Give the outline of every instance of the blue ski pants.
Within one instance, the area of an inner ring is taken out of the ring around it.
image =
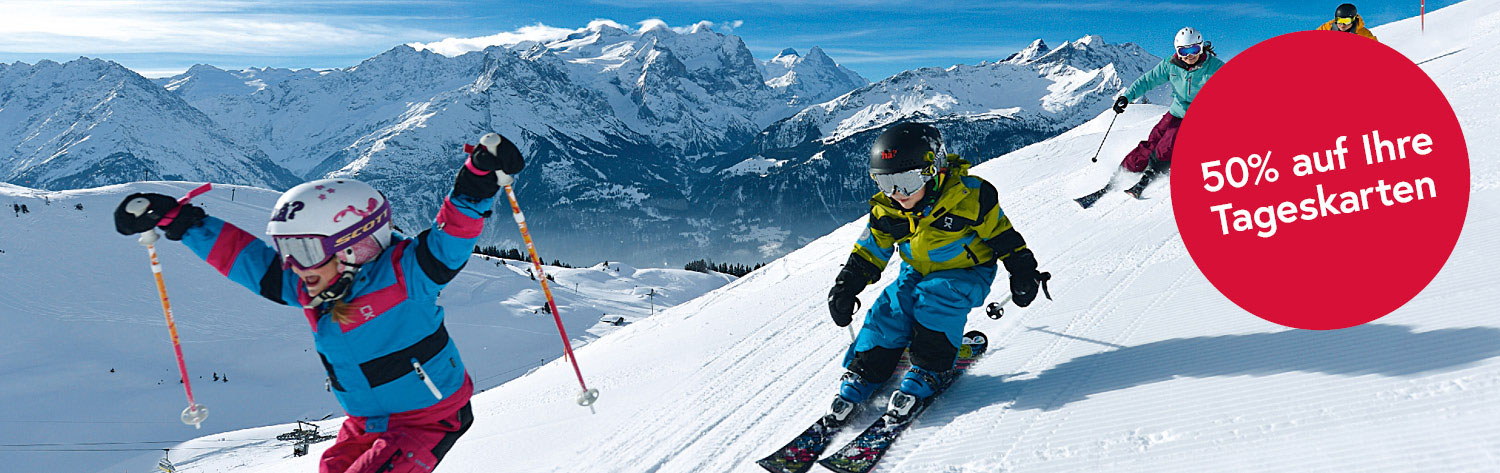
[[[924,276],[903,262],[898,277],[885,288],[875,303],[869,307],[863,326],[845,357],[844,366],[871,381],[879,382],[888,379],[904,349],[909,349],[912,364],[934,371],[945,371],[952,368],[964,332],[968,313],[984,303],[998,271],[994,263],[967,268],[936,271]]]

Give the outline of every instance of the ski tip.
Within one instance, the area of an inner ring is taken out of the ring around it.
[[[978,330],[973,330],[966,332],[963,336],[963,344],[987,344],[987,338],[985,334]]]
[[[809,468],[795,469],[790,469],[783,466],[778,462],[770,458],[759,460],[755,463],[769,473],[800,473],[804,472]]]

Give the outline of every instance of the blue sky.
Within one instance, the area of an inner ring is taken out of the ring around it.
[[[555,2],[430,0],[426,1],[278,0],[183,1],[7,0],[0,26],[0,62],[67,61],[82,55],[113,60],[151,77],[170,75],[199,62],[226,68],[261,67],[348,67],[399,44],[512,33],[518,37],[580,27],[598,18],[633,26],[655,18],[679,28],[703,21],[713,22],[717,31],[739,35],[758,58],[765,59],[788,47],[803,51],[816,44],[841,63],[874,81],[907,69],[1000,59],[1040,37],[1052,46],[1089,34],[1102,35],[1107,42],[1136,42],[1161,57],[1169,53],[1172,34],[1183,25],[1199,28],[1223,56],[1230,56],[1259,41],[1283,33],[1313,28],[1330,18],[1339,1],[1280,1],[1240,2],[1075,0],[987,1],[909,0],[600,0]],[[1376,25],[1418,14],[1420,0],[1355,2],[1369,23]],[[1452,0],[1427,1],[1428,12],[1457,2]]]

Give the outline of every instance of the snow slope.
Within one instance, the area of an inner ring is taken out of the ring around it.
[[[182,195],[192,183],[150,182],[53,193],[0,183],[0,201],[6,213],[0,221],[0,354],[6,362],[0,369],[0,471],[94,471],[141,455],[141,451],[94,451],[103,449],[154,450],[192,437],[343,412],[322,384],[325,377],[299,310],[273,304],[227,281],[180,244],[163,240],[158,249],[196,397],[212,411],[203,431],[192,431],[176,419],[186,403],[144,248],[114,231],[110,213],[125,194],[141,191]],[[560,355],[562,348],[551,317],[537,310],[545,304],[539,286],[526,275],[531,265],[476,256],[440,296],[452,331],[479,389],[492,388]],[[546,267],[556,280],[553,291],[574,343],[586,343],[619,328],[598,322],[603,315],[620,315],[631,324],[662,308],[688,300],[727,283],[733,277],[667,269],[639,269],[611,262],[577,269]],[[240,224],[257,236],[278,193],[250,187],[221,186],[195,200],[212,214]],[[11,204],[25,204],[30,212],[16,216]],[[154,464],[157,452],[130,464]],[[229,382],[213,383],[214,373],[232,377]],[[122,442],[114,445],[77,445],[82,442]],[[503,207],[496,215],[508,220]],[[546,242],[538,243],[545,258]]]
[[[1500,255],[1500,156],[1497,145],[1499,89],[1500,0],[1472,0],[1428,15],[1428,23],[1455,33],[1444,49],[1467,48],[1425,65],[1456,107],[1471,144],[1474,192],[1466,228],[1449,262],[1427,289],[1399,310],[1372,324],[1336,331],[1294,331],[1259,320],[1221,297],[1194,266],[1175,229],[1165,181],[1149,189],[1146,202],[1110,194],[1091,210],[1081,210],[1069,199],[1104,182],[1118,157],[1146,134],[1164,108],[1136,105],[1116,122],[1099,164],[1087,164],[1111,117],[1101,115],[1068,133],[983,163],[974,172],[996,184],[1004,207],[1053,276],[1053,301],[1041,301],[995,322],[974,313],[969,326],[991,335],[991,351],[896,444],[879,472],[1110,471],[1493,471],[1499,468],[1500,325],[1491,302],[1500,292],[1493,264]],[[596,415],[572,404],[571,370],[556,362],[475,398],[476,424],[446,458],[442,471],[759,472],[751,462],[783,443],[819,414],[833,392],[849,334],[827,322],[824,293],[864,223],[853,222],[740,280],[589,345],[578,353],[593,386],[602,390]],[[179,465],[198,471],[310,472],[323,443],[309,457],[290,458],[285,444],[263,440],[275,427],[194,440],[173,451]],[[1432,51],[1407,35],[1410,20],[1375,30],[1408,54]],[[880,288],[877,284],[861,295],[868,303]],[[992,296],[1004,295],[1002,279]]]

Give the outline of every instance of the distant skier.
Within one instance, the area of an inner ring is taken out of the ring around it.
[[[388,199],[370,185],[347,179],[323,179],[295,186],[279,198],[267,229],[275,245],[267,245],[252,235],[206,213],[194,204],[179,205],[175,198],[159,194],[134,194],[126,197],[114,213],[118,232],[129,235],[163,227],[168,239],[179,240],[231,280],[275,302],[302,306],[336,398],[349,415],[334,444],[322,455],[320,472],[429,472],[471,425],[473,383],[445,326],[443,309],[436,303],[440,290],[462,270],[499,188],[525,166],[516,145],[495,134],[486,135],[458,173],[451,193],[441,204],[434,227],[413,238],[393,233]]]
[[[1337,31],[1353,33],[1370,39],[1378,41],[1377,37],[1367,29],[1361,17],[1358,13],[1355,5],[1349,3],[1345,3],[1340,5],[1336,8],[1334,20],[1325,23],[1316,29],[1322,31]]]
[[[846,354],[840,389],[827,414],[840,423],[891,376],[903,352],[909,349],[912,365],[890,400],[890,412],[903,417],[917,399],[932,395],[941,373],[953,369],[969,311],[983,304],[997,273],[997,261],[1003,262],[1009,274],[1013,301],[1022,308],[1032,302],[1044,277],[1038,270],[1034,255],[998,204],[998,193],[992,185],[968,173],[970,164],[958,156],[947,154],[938,130],[926,124],[902,123],[886,129],[871,148],[870,174],[881,190],[870,199],[870,215],[867,226],[827,297],[831,316],[839,327],[850,325],[859,293],[876,280],[898,248],[902,261],[900,273],[869,308],[859,335]]]
[[[1174,37],[1174,54],[1134,81],[1115,102],[1113,109],[1116,113],[1123,113],[1129,103],[1142,97],[1149,91],[1161,85],[1170,84],[1173,98],[1171,108],[1152,129],[1147,139],[1139,143],[1123,160],[1121,166],[1126,171],[1143,173],[1140,182],[1125,191],[1138,199],[1146,186],[1160,174],[1168,171],[1178,130],[1189,106],[1207,81],[1225,63],[1216,57],[1211,45],[1192,27],[1184,27]]]

